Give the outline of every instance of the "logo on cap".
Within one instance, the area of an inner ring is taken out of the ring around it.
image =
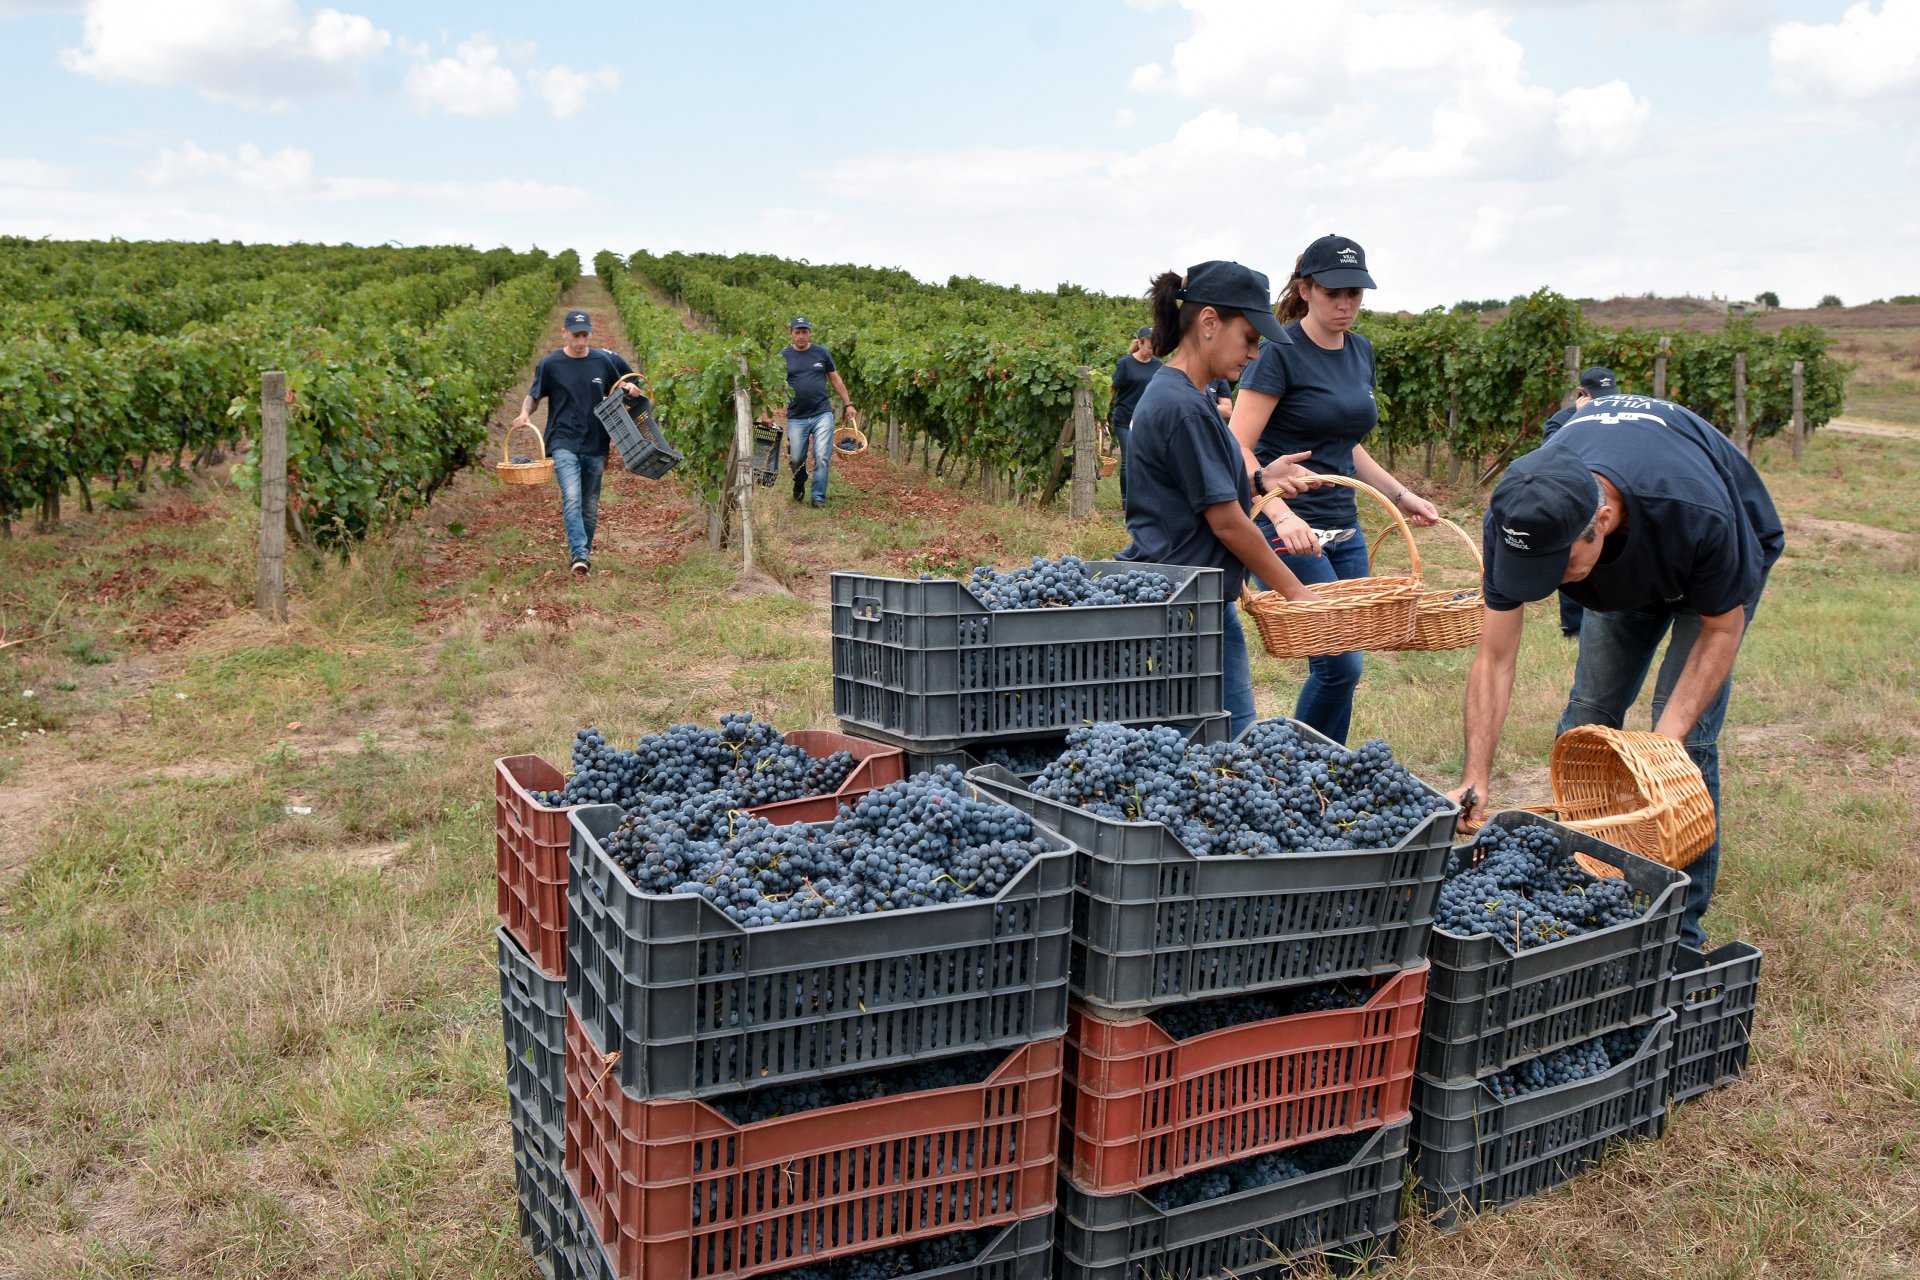
[[[1529,531],[1502,525],[1501,528],[1506,544],[1521,552],[1527,552],[1531,550],[1528,540],[1532,535]]]
[[[1344,265],[1354,265],[1357,261],[1357,253],[1355,249],[1351,248],[1344,248],[1339,251],[1339,256],[1340,262]]]

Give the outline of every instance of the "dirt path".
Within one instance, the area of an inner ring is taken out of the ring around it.
[[[1825,429],[1847,434],[1910,441],[1920,441],[1920,428],[1860,418],[1843,417],[1830,420]]]

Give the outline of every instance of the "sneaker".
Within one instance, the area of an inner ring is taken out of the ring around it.
[[[792,499],[797,502],[805,499],[805,491],[807,479],[807,472],[802,469],[795,469],[792,478]]]
[[[586,576],[589,572],[590,567],[589,562],[585,559],[573,559],[571,566],[571,570],[573,574],[580,576]]]
[[[827,505],[825,499],[816,498],[811,500],[812,507],[817,508],[823,508]]]

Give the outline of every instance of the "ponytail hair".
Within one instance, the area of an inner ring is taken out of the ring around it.
[[[1184,306],[1178,296],[1184,285],[1184,277],[1179,273],[1170,271],[1153,278],[1148,293],[1152,316],[1151,350],[1155,357],[1164,358],[1179,346],[1198,321],[1200,314],[1208,304]],[[1215,307],[1222,318],[1237,314],[1237,308]]]
[[[1283,325],[1294,323],[1304,317],[1308,310],[1303,291],[1308,278],[1298,274],[1305,257],[1304,253],[1295,259],[1294,270],[1275,305],[1275,312],[1278,322]]]

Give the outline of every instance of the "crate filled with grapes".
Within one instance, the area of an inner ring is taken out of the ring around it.
[[[948,767],[873,790],[830,823],[774,825],[707,797],[627,812],[609,804],[573,810],[567,995],[597,1040],[620,1052],[619,1080],[646,1097],[698,1096],[880,1067],[934,1055],[1010,1047],[1064,1033],[1073,869],[1071,845],[1027,815],[980,792]]]
[[[1408,1153],[1409,1121],[1356,1134],[1334,1136],[1284,1151],[1255,1156],[1187,1175],[1143,1190],[1110,1195],[1092,1195],[1062,1178],[1057,1214],[1056,1274],[1064,1280],[1161,1280],[1165,1277],[1271,1280],[1297,1275],[1309,1258],[1343,1270],[1357,1269],[1391,1255],[1399,1227],[1403,1176]]]
[[[908,750],[904,754],[908,773],[925,772],[946,763],[966,773],[986,765],[996,765],[1024,782],[1035,778],[1066,751],[1067,730],[1025,739],[993,740],[979,743],[969,742],[961,749],[931,753]],[[1230,716],[1223,713],[1191,724],[1183,723],[1172,727],[1197,743],[1226,742],[1230,736]]]
[[[1646,1025],[1616,1030],[1524,1060],[1476,1080],[1448,1084],[1416,1076],[1413,1101],[1414,1166],[1422,1194],[1443,1230],[1457,1225],[1460,1213],[1504,1206],[1559,1185],[1601,1160],[1614,1144],[1640,1137],[1658,1137],[1664,1128],[1676,1014],[1668,1010]]]
[[[580,728],[572,743],[570,771],[565,773],[538,755],[511,756],[495,760],[497,894],[500,919],[551,977],[565,973],[568,810],[583,804],[611,803],[633,809],[660,797],[725,793],[731,805],[778,823],[830,820],[841,804],[903,777],[907,768],[899,748],[829,731],[807,730],[782,733],[746,712],[721,715],[718,730],[686,723],[640,737],[630,751],[609,743],[598,728]]]
[[[1003,574],[983,566],[969,580],[884,578],[852,573],[832,574],[832,659],[835,711],[844,729],[926,754],[952,751],[992,740],[1023,739],[1093,721],[1196,724],[1224,710],[1221,572],[1211,568],[1089,561],[1069,556]]]
[[[933,1057],[872,1071],[771,1085],[698,1099],[644,1099],[621,1087],[603,1048],[572,1013],[568,1014],[566,1173],[613,1274],[628,1280],[728,1280],[820,1264],[824,1275],[850,1275],[853,1256],[918,1244],[929,1259],[939,1251],[926,1242],[1049,1216],[1054,1206],[1062,1050],[1060,1037],[1008,1049]]]
[[[1073,960],[1074,994],[1101,1017],[1133,1017],[1160,1006],[1310,983],[1395,974],[1423,959],[1458,807],[1396,762],[1384,741],[1346,749],[1293,720],[1258,721],[1231,743],[1193,743],[1175,729],[1096,724],[1071,730],[1062,756],[1029,781],[987,765],[969,775],[983,789],[1030,813],[1077,845],[1079,863]]]
[[[1449,857],[1429,952],[1432,965],[1419,1071],[1435,1081],[1465,1081],[1612,1030],[1645,1024],[1668,1007],[1668,978],[1676,956],[1688,876],[1531,813],[1504,812]],[[1575,856],[1618,870],[1619,876],[1595,876]]]
[[[1704,954],[1681,944],[1673,974],[1670,996],[1677,1018],[1674,1034],[1674,1058],[1670,1081],[1670,1101],[1683,1101],[1739,1079],[1744,1074],[1749,1053],[1753,1017],[1758,991],[1762,951],[1751,943],[1735,940]]]
[[[1392,977],[1347,980],[1164,1007],[1149,1017],[1110,1022],[1076,1007],[1069,1011],[1062,1170],[1082,1190],[1105,1195],[1149,1186],[1246,1157],[1293,1148],[1320,1138],[1392,1125],[1408,1117],[1427,970],[1425,963]]]
[[[496,930],[509,1114],[516,1179],[519,1233],[536,1259],[549,1254],[569,1233],[564,1211],[563,1155],[565,1134],[564,1097],[565,1005],[563,980],[548,977],[504,927]]]

